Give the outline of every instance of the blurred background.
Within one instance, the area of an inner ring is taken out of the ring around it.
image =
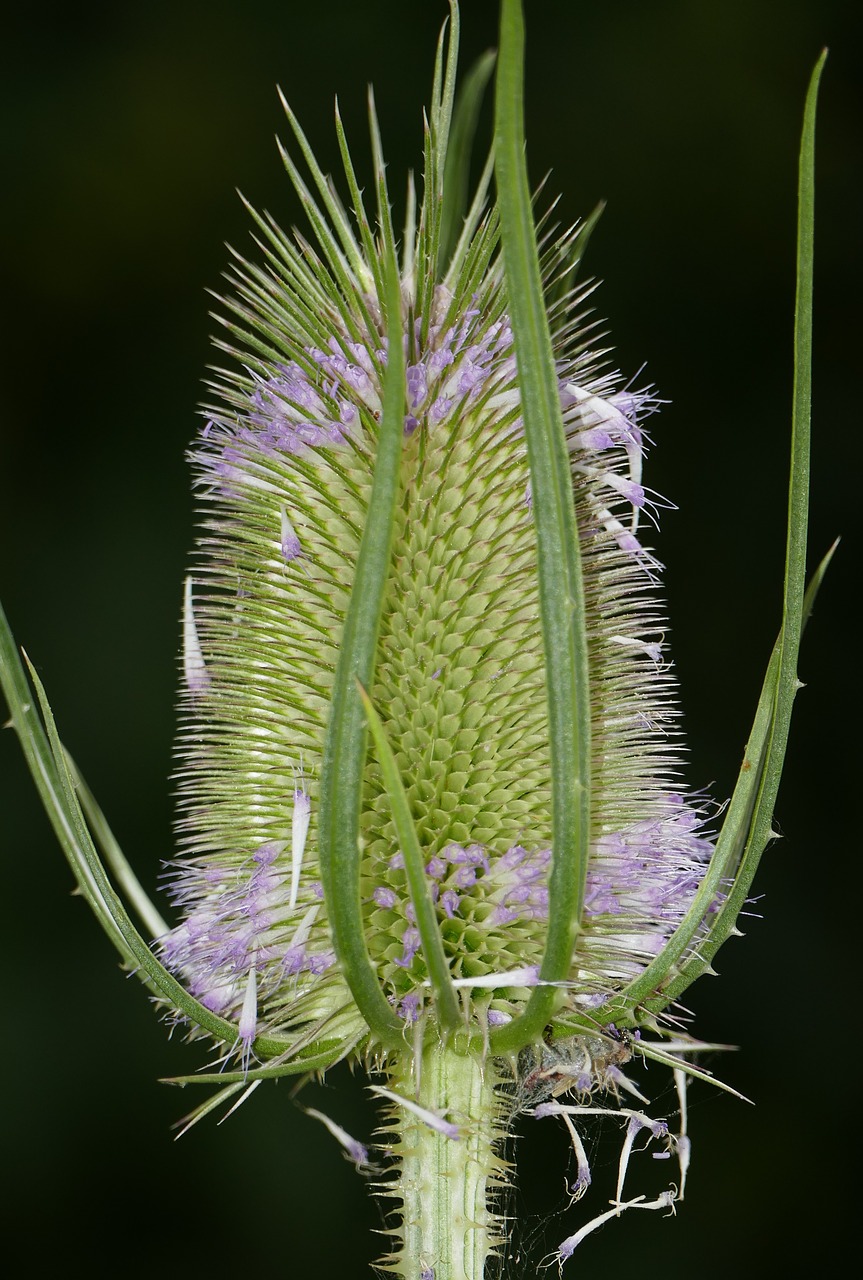
[[[689,993],[698,1034],[742,1047],[712,1064],[754,1107],[702,1085],[691,1089],[691,1191],[673,1223],[634,1213],[589,1239],[573,1263],[616,1275],[636,1264],[641,1277],[724,1277],[729,1266],[837,1265],[849,1244],[847,1155],[856,1139],[847,1086],[857,1022],[850,975],[860,937],[850,802],[859,787],[859,667],[850,616],[860,498],[860,5],[854,0],[618,0],[614,5],[528,0],[527,132],[533,180],[548,172],[567,224],[607,199],[587,268],[604,280],[596,308],[609,319],[619,368],[653,382],[670,403],[654,421],[648,484],[674,501],[658,536],[691,753],[689,783],[730,794],[779,615],[788,452],[797,154],[804,89],[822,45],[831,46],[819,114],[812,563],[840,533],[845,539],[805,640],[790,756],[775,818],[785,837],[765,857],[746,934],[719,953],[720,980],[703,980]],[[250,252],[249,224],[234,187],[288,226],[300,217],[272,138],[287,135],[274,88],[280,83],[327,169],[338,170],[331,101],[338,92],[361,173],[366,170],[365,84],[374,82],[394,193],[421,157],[421,125],[444,0],[334,0],[314,6],[264,0],[154,0],[143,5],[18,6],[5,18],[0,256],[4,324],[0,448],[0,591],[12,625],[45,679],[62,732],[148,889],[172,851],[170,775],[181,584],[195,523],[184,453],[193,433],[213,324],[207,313],[227,260],[225,242]],[[203,1054],[169,1038],[79,901],[10,734],[0,735],[0,834],[5,882],[6,1037],[4,1129],[8,1252],[39,1271],[41,1250],[61,1251],[65,1271],[173,1278],[210,1270],[363,1277],[379,1249],[380,1212],[332,1140],[291,1101],[291,1081],[264,1088],[220,1129],[211,1118],[175,1144],[171,1126],[204,1096],[159,1085],[156,1078],[196,1069]],[[610,1166],[582,1212],[566,1209],[566,1137],[533,1122],[519,1142],[519,1182],[509,1206],[521,1221],[507,1275],[533,1276],[543,1256],[613,1193]],[[340,1069],[304,1096],[362,1139],[371,1136],[375,1116],[360,1079]],[[463,67],[496,41],[496,3],[463,0]]]

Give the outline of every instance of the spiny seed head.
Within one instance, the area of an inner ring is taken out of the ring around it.
[[[185,918],[161,940],[164,957],[206,1007],[238,1023],[246,1062],[256,1032],[300,1042],[337,1028],[346,1049],[369,1041],[331,938],[319,856],[322,760],[335,673],[370,497],[392,327],[385,323],[386,236],[374,241],[359,205],[354,233],[331,196],[332,232],[290,161],[286,162],[316,230],[318,249],[259,217],[264,265],[237,265],[227,348],[237,362],[214,383],[217,396],[190,454],[203,522],[185,600],[179,829],[183,853],[174,870],[173,892]],[[548,710],[531,489],[496,210],[477,216],[441,273],[434,207],[444,157],[427,151],[426,201],[402,248],[400,335],[406,367],[401,489],[371,690],[409,800],[444,952],[470,1025],[485,1032],[517,1016],[538,976],[548,920],[552,844]],[[590,670],[592,833],[583,915],[558,1022],[602,1004],[655,958],[692,901],[712,846],[703,832],[705,806],[680,790],[673,680],[666,660],[657,563],[641,540],[640,516],[653,505],[643,487],[644,421],[658,406],[650,389],[635,390],[607,368],[585,308],[589,288],[566,285],[580,251],[578,228],[557,236],[546,228],[541,251],[546,288],[561,297],[549,313],[582,555]],[[403,1023],[433,1030],[427,965],[380,762],[368,752],[361,803],[361,895],[367,950],[385,996]]]

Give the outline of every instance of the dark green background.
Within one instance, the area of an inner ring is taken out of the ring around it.
[[[701,1086],[692,1089],[692,1193],[673,1222],[635,1212],[591,1239],[573,1263],[597,1274],[715,1278],[731,1267],[838,1266],[849,1196],[843,1161],[856,1138],[850,1093],[857,1012],[851,981],[861,936],[852,810],[858,797],[859,641],[847,602],[857,575],[860,496],[860,45],[855,0],[622,0],[610,5],[528,0],[528,159],[535,181],[551,168],[566,222],[609,200],[590,258],[624,372],[645,371],[671,403],[651,425],[656,441],[647,481],[681,506],[665,515],[659,540],[691,752],[690,782],[729,795],[779,612],[789,408],[796,154],[805,82],[823,43],[831,44],[819,125],[812,557],[847,535],[805,645],[791,753],[776,819],[787,837],[767,855],[746,937],[720,953],[720,981],[703,981],[690,995],[702,1036],[743,1046],[715,1067],[758,1105],[754,1108]],[[0,256],[5,333],[0,454],[0,589],[13,626],[46,680],[61,728],[148,888],[172,849],[169,788],[180,586],[194,524],[183,452],[193,432],[210,329],[205,288],[218,288],[227,242],[248,249],[248,222],[233,187],[288,225],[300,216],[272,142],[283,126],[274,86],[280,82],[328,168],[337,167],[331,100],[337,91],[364,167],[364,86],[374,81],[394,190],[418,154],[442,2],[154,2],[29,8],[6,19]],[[20,1243],[32,1271],[59,1246],[67,1268],[127,1277],[274,1274],[361,1278],[376,1250],[377,1209],[323,1130],[291,1104],[289,1083],[263,1089],[221,1129],[209,1120],[175,1146],[169,1125],[201,1098],[154,1083],[202,1059],[168,1037],[78,901],[11,738],[0,737],[6,1052],[3,1115],[9,1253]],[[510,1274],[534,1275],[539,1258],[578,1224],[563,1198],[564,1138],[535,1125],[520,1145],[521,1185],[514,1202],[532,1252]],[[308,1099],[362,1137],[374,1119],[360,1082],[339,1071]],[[495,42],[496,4],[464,0],[464,61]]]

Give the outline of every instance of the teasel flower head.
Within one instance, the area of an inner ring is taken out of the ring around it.
[[[310,239],[252,211],[258,237],[254,261],[237,256],[219,315],[224,327],[204,421],[190,451],[201,527],[184,593],[181,716],[177,766],[179,853],[168,874],[180,922],[167,928],[150,913],[158,960],[117,912],[90,860],[78,877],[124,952],[174,1016],[220,1045],[219,1097],[244,1096],[265,1076],[312,1073],[348,1057],[387,1078],[375,1087],[388,1109],[381,1145],[394,1173],[383,1187],[400,1205],[389,1267],[401,1276],[477,1276],[506,1233],[495,1198],[508,1176],[504,1147],[514,1113],[562,1117],[574,1143],[576,1200],[592,1178],[575,1119],[590,1110],[626,1120],[613,1204],[559,1245],[561,1265],[592,1229],[631,1206],[666,1209],[682,1196],[689,1158],[684,1087],[701,1044],[688,1036],[677,1000],[733,928],[765,840],[787,719],[803,596],[786,606],[785,655],[774,658],[722,836],[714,840],[716,806],[681,782],[682,743],[652,526],[661,503],[641,475],[657,395],[614,370],[578,267],[594,220],[561,231],[546,212],[534,232],[519,115],[522,35],[519,5],[504,0],[494,148],[471,203],[459,204],[469,136],[491,57],[474,69],[453,120],[459,10],[439,48],[425,139],[421,200],[408,182],[404,230],[396,236],[375,107],[370,100],[374,204],[367,209],[338,110],[335,118],[350,214],[285,103],[293,144],[281,154],[312,231]],[[667,1064],[679,1089],[679,1128],[621,1104],[623,1094],[647,1101],[622,1068],[639,1056]],[[680,1175],[654,1199],[627,1198],[623,1185],[636,1135],[662,1143]],[[59,789],[76,790],[43,701]],[[360,1168],[367,1148],[316,1111]],[[103,819],[91,800],[86,819],[105,845]]]
[[[288,235],[258,216],[263,263],[237,262],[226,304],[230,366],[213,382],[215,396],[191,455],[203,523],[184,604],[184,684],[179,759],[181,856],[172,887],[185,919],[161,941],[165,958],[206,1007],[236,1022],[255,983],[258,1030],[276,1036],[304,1035],[315,1021],[367,1049],[438,1032],[434,990],[418,912],[425,911],[458,996],[459,1024],[480,1038],[517,1018],[538,978],[549,920],[553,845],[547,673],[541,620],[536,519],[498,213],[478,199],[451,254],[442,253],[439,206],[442,137],[428,137],[424,200],[416,214],[410,192],[395,294],[386,294],[395,248],[373,107],[379,225],[373,237],[359,194],[340,120],[336,121],[358,223],[344,218],[289,109],[287,114],[318,187],[313,197],[286,151],[284,160],[316,231],[315,244]],[[658,405],[650,388],[635,388],[609,367],[587,301],[593,287],[571,284],[585,235],[583,225],[562,233],[546,228],[541,255],[544,289],[561,295],[550,316],[556,380],[579,536],[583,581],[582,623],[588,656],[590,753],[584,764],[592,799],[584,853],[584,889],[576,945],[550,1024],[603,1004],[656,957],[690,907],[710,855],[709,804],[684,792],[679,779],[681,746],[656,563],[644,535],[657,504],[642,483],[647,421]],[[349,612],[355,603],[362,538],[379,511],[371,507],[393,345],[401,367],[396,491],[368,697],[396,767],[421,857],[419,903],[382,762],[373,745],[362,765],[354,909],[388,1015],[382,1039],[357,1005],[330,916],[329,896],[343,890],[326,864],[327,745]]]
[[[542,961],[553,856],[548,714],[537,574],[537,541],[513,339],[495,214],[486,215],[449,271],[436,281],[424,233],[432,212],[422,207],[418,234],[409,225],[396,320],[387,314],[380,249],[347,240],[344,277],[266,224],[274,253],[267,269],[239,266],[236,281],[239,372],[226,374],[191,456],[204,524],[185,596],[183,725],[179,749],[181,846],[173,892],[186,917],[163,941],[166,956],[206,1006],[236,1021],[251,973],[257,975],[259,1027],[283,1036],[315,1018],[340,1018],[356,1035],[363,1027],[333,941],[321,854],[325,745],[342,639],[372,492],[390,344],[399,342],[406,371],[398,496],[369,697],[392,749],[422,854],[423,886],[452,980],[477,983],[463,1001],[468,1026],[501,1026],[517,1016]],[[712,846],[704,831],[708,808],[682,791],[678,778],[680,747],[656,563],[641,539],[647,497],[641,479],[646,419],[657,405],[649,390],[634,391],[604,368],[586,332],[585,290],[574,290],[555,319],[556,372],[581,540],[585,631],[590,655],[592,804],[582,922],[560,1014],[601,1004],[656,956],[690,906]],[[359,820],[360,915],[370,960],[395,1021],[434,1021],[433,998],[408,871],[381,764],[373,749],[364,765]],[[548,242],[543,263],[548,286],[579,247],[579,229]]]

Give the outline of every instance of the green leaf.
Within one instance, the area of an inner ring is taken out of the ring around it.
[[[424,859],[402,780],[382,722],[366,692],[360,687],[360,695],[375,745],[405,866],[406,877],[422,946],[422,955],[427,967],[441,1027],[447,1031],[454,1031],[463,1023],[445,952],[426,873]]]
[[[582,911],[590,833],[590,696],[583,582],[572,483],[542,285],[526,164],[523,118],[524,31],[520,0],[503,0],[496,91],[495,157],[507,293],[516,356],[537,539],[539,588],[549,714],[553,859],[549,883],[549,923],[540,983],[560,983],[568,978]],[[522,1014],[492,1036],[494,1052],[510,1052],[539,1038],[561,997],[552,985],[539,985]]]
[[[405,374],[402,335],[400,284],[393,251],[385,260],[388,350],[374,475],[336,671],[322,763],[319,839],[322,881],[334,945],[346,980],[360,1011],[374,1035],[384,1044],[402,1044],[404,1026],[384,996],[366,947],[360,891],[360,811],[367,742],[366,722],[357,685],[372,686],[378,634],[391,556],[396,505],[399,497],[405,405]]]

